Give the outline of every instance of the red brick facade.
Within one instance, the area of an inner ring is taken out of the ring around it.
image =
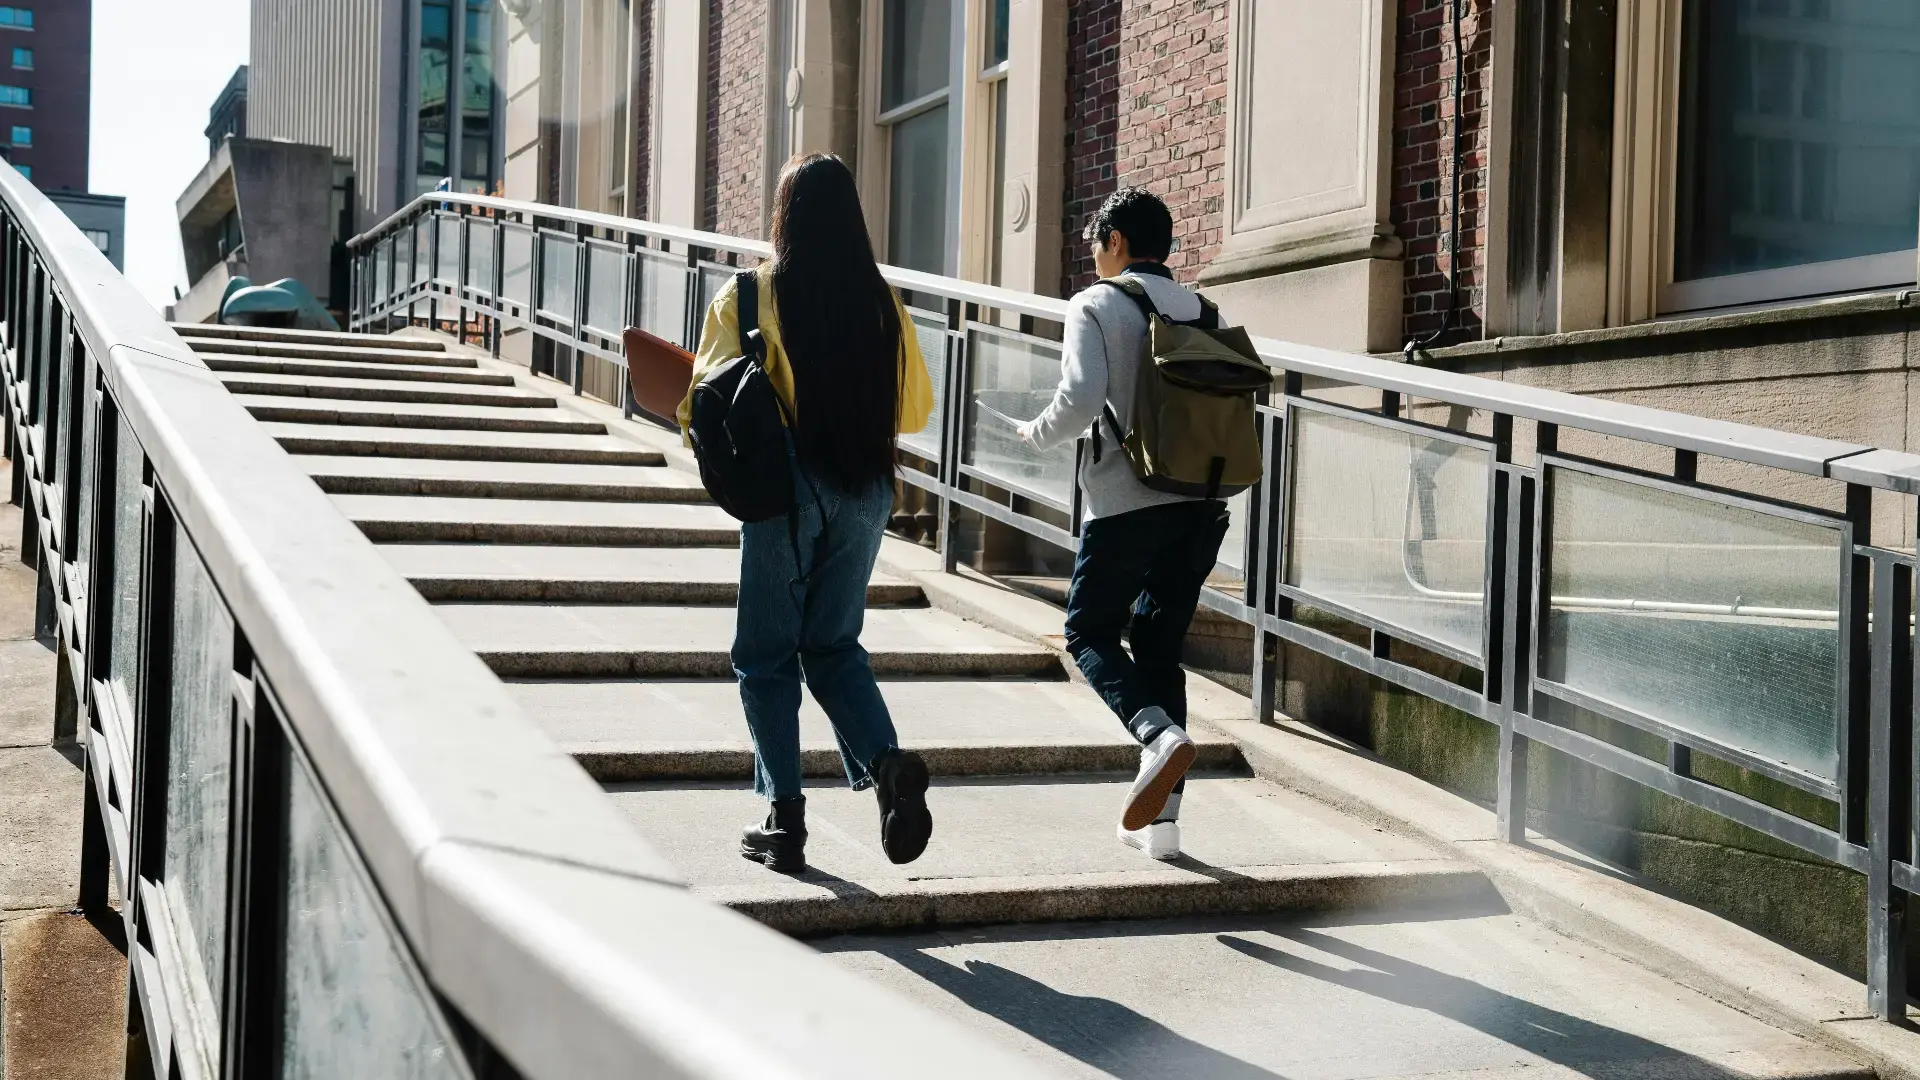
[[[1190,281],[1210,262],[1223,237],[1226,117],[1228,87],[1227,0],[1071,0],[1068,17],[1067,187],[1064,196],[1062,295],[1069,295],[1093,281],[1092,261],[1079,232],[1107,195],[1121,185],[1145,185],[1167,202],[1175,220],[1175,246],[1169,264],[1181,279]]]
[[[762,237],[762,177],[765,148],[766,7],[763,0],[712,0],[709,7],[708,42],[705,227],[724,234],[746,237]]]
[[[1481,337],[1485,292],[1485,204],[1489,139],[1488,77],[1493,33],[1492,0],[1400,0],[1393,123],[1392,222],[1407,246],[1404,294],[1405,332],[1408,337],[1427,337],[1444,324],[1449,306],[1448,275],[1454,256],[1447,248],[1455,188],[1452,163],[1454,51],[1451,21],[1456,3],[1462,5],[1461,41],[1466,73],[1462,86],[1458,312],[1441,344]]]

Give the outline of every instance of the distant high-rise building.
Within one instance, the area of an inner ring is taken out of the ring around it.
[[[240,65],[209,111],[209,122],[205,132],[209,142],[209,155],[217,152],[221,143],[229,136],[247,136],[247,117],[249,70],[246,65]]]
[[[90,119],[91,0],[41,0],[34,2],[0,5],[0,154],[44,191],[87,192]]]
[[[462,192],[492,191],[502,175],[502,96],[496,88],[497,59],[504,47],[495,0],[252,0],[247,129],[248,136],[328,146],[354,163],[358,226],[366,227],[446,178]]]

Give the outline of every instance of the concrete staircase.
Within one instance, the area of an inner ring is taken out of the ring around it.
[[[1448,1073],[1674,1076],[1869,1076],[1858,1064],[1510,912],[1477,868],[1250,774],[1235,741],[1207,729],[1205,701],[1193,726],[1203,753],[1185,803],[1186,857],[1161,865],[1116,842],[1113,829],[1138,748],[1043,636],[973,622],[930,593],[922,551],[892,540],[868,595],[867,644],[905,744],[925,755],[935,774],[933,844],[918,863],[896,868],[881,855],[872,795],[846,791],[827,720],[809,701],[802,718],[811,837],[807,875],[779,877],[735,854],[739,828],[765,812],[750,790],[751,753],[727,658],[735,616],[738,528],[706,500],[673,436],[570,398],[562,387],[441,340],[180,326],[192,346],[473,649],[701,893],[792,934],[813,938],[836,959],[1076,1075],[1356,1077]]]

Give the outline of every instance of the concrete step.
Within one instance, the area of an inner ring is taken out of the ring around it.
[[[457,637],[502,676],[537,678],[725,678],[733,674],[729,656],[736,622],[736,611],[726,607],[456,603],[439,605],[436,609]],[[1066,677],[1057,653],[937,611],[924,609],[881,609],[868,611],[861,641],[871,655],[875,673],[882,675],[957,678]]]
[[[1105,705],[1084,685],[1055,680],[925,680],[882,681],[881,687],[903,744],[921,754],[936,775],[961,776],[1111,772],[1131,775],[1138,767],[1140,749]],[[752,777],[753,750],[734,681],[618,681],[509,681],[508,689],[550,736],[601,782],[660,780],[746,780]],[[810,694],[805,695],[801,715],[802,767],[809,777],[836,778],[844,775],[829,721]],[[1225,770],[1241,766],[1237,743],[1200,731],[1198,768]]]
[[[415,430],[374,427],[269,423],[264,426],[289,453],[300,455],[395,457],[425,459],[647,466],[664,465],[665,455],[610,436],[511,432],[477,432],[435,429]]]
[[[935,824],[929,849],[916,863],[896,867],[881,852],[874,794],[848,790],[844,781],[808,788],[809,872],[789,878],[738,855],[740,829],[765,815],[765,802],[741,784],[612,785],[608,792],[638,830],[704,895],[790,934],[810,936],[982,924],[1309,910],[1352,910],[1401,903],[1487,901],[1492,888],[1478,872],[1293,793],[1251,778],[1191,776],[1181,809],[1186,859],[1158,864],[1117,841],[1114,833],[1129,782],[1124,778],[1082,777],[955,779],[938,780],[927,796]]]
[[[456,542],[588,546],[738,546],[739,524],[714,506],[685,503],[647,503],[360,495],[334,495],[334,501],[373,541],[396,543]]]
[[[348,401],[274,395],[239,395],[239,400],[257,420],[315,425],[332,424],[360,427],[390,427],[470,431],[509,431],[585,434],[606,434],[606,424],[562,410],[538,410],[525,408],[425,403],[396,403],[376,401]]]
[[[545,546],[520,546],[489,544],[384,545],[380,551],[429,601],[553,602],[706,605],[732,605],[737,600],[740,556],[736,549]],[[867,596],[871,606],[902,606],[925,603],[918,585],[882,574],[870,581]]]
[[[217,372],[256,375],[262,374],[333,378],[349,378],[390,382],[433,383],[487,386],[515,386],[512,374],[480,371],[472,368],[414,365],[397,365],[335,360],[305,360],[270,357],[239,356],[216,353],[198,353],[209,369]]]
[[[1066,1077],[1202,1077],[1232,1080],[1522,1080],[1625,1079],[1865,1080],[1872,1071],[1630,963],[1491,905],[1450,910],[1428,906],[1388,911],[976,928],[905,936],[835,938],[817,944],[833,961],[1019,1053],[1045,1074]]]
[[[498,407],[552,409],[557,407],[556,399],[548,396],[528,393],[511,387],[447,386],[395,382],[379,379],[331,378],[310,376],[229,373],[221,375],[221,380],[232,393],[239,395],[260,395],[418,404],[422,403],[482,405]]]
[[[625,501],[630,502],[706,502],[708,497],[696,478],[682,471],[662,467],[556,464],[542,463],[314,455],[298,455],[294,460],[309,473],[324,491],[333,494],[424,495],[450,497]]]
[[[371,346],[427,352],[446,352],[444,342],[431,339],[337,332],[248,327],[216,324],[174,323],[171,327],[183,337],[210,338],[257,342],[357,346]]]
[[[364,338],[365,345],[308,344],[232,340],[188,335],[182,338],[198,354],[204,357],[214,354],[232,357],[246,356],[323,361],[342,361],[399,366],[421,366],[475,369],[480,365],[474,357],[437,351],[387,346],[384,338]]]

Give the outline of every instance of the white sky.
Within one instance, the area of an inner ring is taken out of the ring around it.
[[[174,288],[187,286],[174,201],[208,159],[204,131],[210,106],[237,66],[246,62],[248,51],[248,0],[93,0],[93,31],[90,187],[93,192],[127,197],[126,273],[138,290],[158,307],[171,302]]]

